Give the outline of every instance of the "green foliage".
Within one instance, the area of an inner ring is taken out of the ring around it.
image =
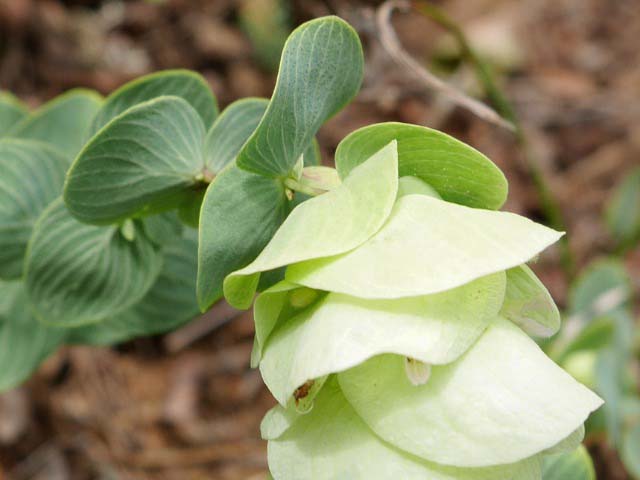
[[[152,287],[141,300],[132,307],[101,322],[70,330],[68,342],[72,343],[105,345],[118,343],[132,338],[156,334],[172,330],[194,318],[199,312],[195,294],[195,287],[197,271],[197,231],[188,227],[164,248],[164,262],[160,273]]]
[[[629,454],[630,449],[636,448],[634,432],[640,422],[640,410],[624,408],[628,404],[640,404],[638,383],[629,374],[630,365],[634,362],[633,351],[633,338],[632,285],[623,263],[615,258],[609,258],[596,261],[589,265],[576,280],[570,292],[567,327],[547,348],[556,359],[575,376],[589,383],[605,400],[604,408],[588,423],[588,432],[604,431],[611,443],[619,449],[621,458],[631,473],[637,476],[634,465],[635,457]]]
[[[84,224],[71,217],[60,198],[49,205],[35,225],[26,256],[24,276],[29,300],[37,317],[48,325],[71,326],[101,321],[118,313],[139,301],[152,286],[160,271],[162,264],[162,257],[156,246],[148,239],[140,224],[136,221],[133,240],[126,239],[119,226],[99,227]]]
[[[208,189],[201,208],[197,291],[199,304],[203,311],[222,296],[222,283],[227,274],[252,261],[269,241],[288,213],[289,207],[283,185],[275,179],[270,179],[241,170],[234,163],[227,166],[223,172],[217,176]],[[257,287],[257,278],[252,290]]]
[[[152,212],[179,205],[186,194],[198,184],[203,167],[203,146],[205,131],[196,111],[183,99],[176,97],[160,97],[132,107],[116,117],[96,134],[83,149],[67,174],[64,195],[65,203],[72,215],[84,222],[99,224],[116,223],[137,214]]]
[[[637,452],[640,452],[640,419],[637,419],[637,422],[625,433],[624,437],[623,446],[621,450],[622,458],[630,474],[636,478],[640,478],[640,457]]]
[[[229,276],[225,282],[225,295],[228,301],[239,308],[249,308],[257,286],[260,272],[272,270],[285,265],[315,258],[334,256],[348,251],[364,242],[382,226],[390,212],[397,193],[397,156],[394,143],[391,143],[359,168],[337,188],[302,204],[296,209],[254,262]]]
[[[62,155],[46,144],[30,140],[5,139],[0,142],[0,221],[0,279],[16,279],[21,277],[23,269],[23,260],[28,242],[35,222],[46,206],[60,195],[68,162]]]
[[[501,171],[484,155],[471,147],[441,132],[424,127],[393,122],[388,122],[364,127],[352,133],[341,141],[336,152],[336,167],[341,177],[346,177],[352,169],[366,160],[381,148],[394,139],[398,144],[398,167],[400,176],[413,176],[421,179],[436,190],[443,200],[478,208],[497,209],[503,205],[507,195],[507,182]]]
[[[216,121],[207,134],[204,150],[205,164],[209,171],[216,174],[222,171],[227,165],[233,161],[246,141],[256,128],[260,121],[269,103],[267,99],[253,98],[248,98],[234,102],[228,106]]]
[[[11,129],[10,136],[17,138],[37,140],[51,144],[72,160],[82,146],[84,141],[89,123],[100,107],[102,99],[98,94],[90,90],[76,89],[68,92],[43,105],[37,110],[25,117]]]
[[[259,125],[239,154],[237,162],[240,168],[267,176],[288,176],[300,156],[305,150],[322,124],[346,105],[355,95],[360,87],[363,75],[363,53],[357,34],[347,23],[336,17],[326,17],[305,23],[293,32],[284,46],[276,87],[266,112]]]
[[[94,135],[103,127],[116,117],[128,109],[138,104],[163,96],[173,96],[181,98],[187,102],[199,115],[205,128],[209,128],[218,114],[217,101],[203,77],[197,73],[185,70],[167,70],[142,77],[123,86],[111,94],[106,100],[91,122],[87,137],[88,138]]]

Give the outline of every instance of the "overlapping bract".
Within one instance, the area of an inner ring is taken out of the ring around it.
[[[251,301],[260,273],[286,266],[285,279],[259,295],[255,306],[256,338],[252,360],[279,404],[264,418],[262,435],[269,440],[269,464],[275,479],[391,478],[468,479],[539,479],[545,453],[574,450],[583,438],[583,422],[602,401],[553,363],[527,334],[550,336],[559,328],[559,314],[550,296],[526,264],[562,234],[513,214],[474,208],[441,200],[437,191],[416,177],[398,181],[398,143],[394,140],[348,171],[338,187],[295,208],[256,261],[225,279],[225,293],[230,302],[242,307]]]

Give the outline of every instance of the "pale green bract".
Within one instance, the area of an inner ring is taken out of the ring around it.
[[[359,167],[339,186],[323,195],[311,199],[296,207],[253,263],[227,277],[224,284],[225,295],[230,303],[240,308],[249,308],[261,272],[268,271],[282,266],[308,259],[340,254],[358,246],[379,230],[387,218],[395,200],[398,186],[397,173],[397,157],[395,141],[391,143],[377,153],[367,162]]]
[[[263,437],[269,441],[269,465],[275,479],[399,478],[541,480],[544,456],[572,452],[584,437],[583,422],[603,401],[550,360],[524,332],[547,337],[559,329],[559,312],[547,290],[525,264],[563,235],[517,215],[455,204],[439,198],[443,194],[419,175],[398,177],[397,142],[391,142],[346,173],[339,185],[295,208],[254,262],[225,278],[225,293],[230,302],[243,308],[251,301],[260,273],[286,266],[285,279],[257,296],[255,308],[256,336],[251,359],[280,405],[269,411],[261,426]]]
[[[203,145],[205,136],[205,129],[196,111],[184,100],[178,97],[159,97],[144,103],[138,104],[116,117],[95,135],[82,150],[67,174],[64,192],[64,199],[68,209],[75,217],[86,223],[103,224],[115,223],[151,208],[162,208],[162,204],[172,202],[174,198],[183,199],[198,182],[197,177],[204,165]]]
[[[400,450],[385,442],[371,431],[347,401],[335,379],[330,379],[316,399],[316,405],[310,413],[301,416],[291,425],[279,414],[277,420],[282,423],[271,432],[277,438],[269,442],[268,449],[269,467],[275,479],[318,480],[360,479],[385,480],[392,478],[412,480],[426,479],[435,480],[540,480],[539,458],[535,458],[514,464],[485,468],[459,468],[440,465],[421,459]]]
[[[21,120],[28,115],[28,109],[23,103],[10,93],[0,91],[0,138],[7,136],[12,128]]]
[[[549,337],[556,333],[560,327],[560,313],[547,289],[528,266],[522,265],[507,270],[507,289],[504,304],[501,311],[501,315],[515,323],[529,334],[542,337]]]
[[[156,245],[148,238],[139,224],[134,225],[132,240],[127,240],[117,226],[101,227],[83,224],[71,216],[60,198],[53,202],[45,209],[36,223],[26,252],[24,277],[28,299],[37,318],[45,323],[60,326],[74,326],[97,322],[121,312],[139,301],[153,285],[162,267],[162,255]]]
[[[346,398],[371,429],[391,444],[426,459],[443,464],[468,467],[486,466],[516,462],[553,446],[568,436],[585,421],[588,415],[602,404],[602,400],[576,381],[548,358],[533,341],[514,325],[498,318],[473,347],[458,361],[443,367],[434,367],[431,378],[426,385],[415,387],[403,376],[402,358],[395,356],[381,356],[339,375],[339,381]]]
[[[441,292],[464,284],[488,274],[508,269],[526,262],[560,238],[561,234],[515,214],[476,209],[450,203],[424,195],[409,195],[399,199],[384,227],[360,247],[342,255],[298,262],[287,270],[286,279],[291,282],[322,290],[336,291],[364,298],[397,298]]]
[[[337,293],[330,293],[313,307],[278,325],[266,342],[260,368],[263,378],[276,399],[284,406],[297,387],[309,380],[349,369],[378,354],[391,352],[431,364],[445,364],[454,361],[472,345],[496,316],[504,297],[505,284],[504,273],[500,272],[452,290],[438,294],[392,300],[366,300]],[[256,315],[256,322],[262,317]]]

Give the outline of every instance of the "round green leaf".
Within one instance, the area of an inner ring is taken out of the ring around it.
[[[472,207],[496,210],[503,205],[507,197],[508,185],[503,173],[483,154],[460,141],[442,132],[417,125],[390,122],[367,126],[352,133],[340,142],[335,154],[336,166],[341,177],[345,178],[351,170],[368,158],[391,140],[398,141],[398,159],[400,176],[410,175],[420,178],[436,190],[443,200]]]
[[[225,281],[224,287],[227,300],[237,308],[248,308],[252,300],[259,273],[304,260],[335,255],[351,250],[364,242],[380,229],[388,217],[397,193],[397,160],[395,143],[391,142],[357,169],[339,186],[322,195],[308,200],[296,207],[253,263],[230,275]]]
[[[346,105],[358,93],[363,75],[363,52],[357,33],[345,22],[337,17],[324,17],[304,23],[290,35],[284,47],[276,86],[267,110],[259,125],[238,156],[237,164],[240,168],[264,175],[278,177],[287,176],[307,147],[322,124]]]
[[[197,231],[188,227],[182,234],[164,249],[164,260],[161,272],[153,286],[137,304],[114,317],[95,324],[85,326],[70,330],[70,343],[109,345],[138,337],[158,334],[172,330],[194,318],[199,312],[196,296],[197,252]]]
[[[38,322],[31,313],[26,301],[23,284],[19,282],[0,282],[0,296],[5,304],[0,312],[0,392],[5,391],[17,386],[29,377],[36,368],[63,342],[66,331],[63,329],[48,327]]]
[[[25,264],[25,281],[29,301],[38,319],[48,324],[70,326],[95,322],[113,316],[139,301],[151,287],[159,274],[162,263],[162,255],[147,237],[140,225],[136,224],[132,241],[126,240],[117,226],[99,227],[79,223],[69,213],[59,198],[45,210],[37,222],[28,247]]]
[[[25,251],[35,222],[45,207],[60,195],[68,162],[64,157],[45,144],[37,141],[5,139],[0,142],[0,205],[0,278],[9,279],[19,278],[22,274]]]
[[[181,98],[191,105],[199,115],[205,128],[211,126],[218,113],[217,101],[205,79],[198,73],[186,70],[166,70],[141,77],[124,85],[112,93],[105,101],[102,107],[93,120],[88,133],[88,137],[95,135],[98,131],[113,119],[128,109],[138,104],[163,96],[173,96]]]
[[[371,238],[354,250],[333,257],[304,261],[290,266],[286,273],[286,280],[317,289],[344,293],[364,298],[396,298],[429,294],[451,289],[488,274],[508,269],[526,262],[559,238],[562,234],[515,214],[476,209],[447,202],[424,195],[408,195],[398,199],[386,224]]]
[[[419,457],[442,464],[466,467],[476,467],[517,462],[552,447],[567,437],[582,424],[590,413],[602,405],[603,401],[551,361],[527,335],[509,321],[497,318],[468,352],[453,364],[433,367],[429,381],[421,386],[413,386],[404,374],[403,358],[396,355],[379,356],[359,366],[338,375],[341,387],[347,399],[369,427],[386,441]]]
[[[102,102],[102,97],[94,91],[81,89],[74,89],[50,101],[26,117],[11,130],[11,137],[38,140],[48,143],[54,146],[72,160],[83,145],[89,123],[99,109]]]
[[[203,143],[205,134],[203,125],[196,111],[183,99],[176,97],[161,97],[128,109],[114,119],[94,136],[78,156],[67,175],[64,192],[64,200],[71,213],[81,221],[96,224],[115,223],[136,214],[177,206],[194,193],[204,166]]]
[[[527,265],[521,265],[507,270],[507,287],[504,304],[501,311],[501,315],[510,320],[531,335],[543,337],[550,337],[558,331],[561,321],[558,309],[553,299],[546,288]]]
[[[235,159],[242,147],[258,125],[268,105],[269,100],[258,98],[246,98],[235,102],[228,106],[217,119],[207,134],[204,151],[206,168],[213,173],[218,173],[228,164]]]
[[[260,367],[265,382],[276,399],[284,406],[295,390],[306,382],[329,374],[347,370],[378,354],[391,352],[431,364],[446,364],[454,361],[474,343],[498,313],[504,297],[505,275],[501,272],[439,294],[391,300],[364,300],[341,294],[331,293],[314,306],[292,318],[279,322],[266,342]],[[257,323],[264,317],[256,316]],[[262,330],[258,324],[255,331]]]
[[[207,189],[200,213],[200,229],[198,263],[197,295],[201,309],[205,310],[222,296],[223,280],[230,273],[254,260],[271,238],[286,217],[289,209],[283,186],[280,181],[253,174],[239,169],[232,162],[217,176]],[[251,286],[253,290],[249,295],[250,300],[257,287],[258,277]]]

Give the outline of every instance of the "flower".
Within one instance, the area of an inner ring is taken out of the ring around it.
[[[225,294],[231,303],[245,308],[251,302],[261,273],[287,266],[283,280],[261,293],[255,303],[256,336],[252,360],[279,404],[266,415],[261,429],[268,442],[269,469],[277,480],[386,478],[452,480],[539,480],[542,455],[577,448],[584,434],[583,422],[603,401],[550,360],[528,334],[550,336],[559,328],[559,313],[548,292],[525,264],[563,235],[515,214],[475,208],[442,200],[435,189],[416,176],[398,177],[398,144],[393,141],[350,171],[339,186],[296,207],[255,262],[225,278]]]

